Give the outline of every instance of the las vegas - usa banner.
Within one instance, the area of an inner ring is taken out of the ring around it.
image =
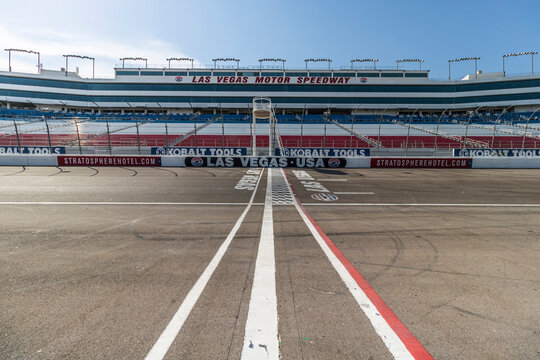
[[[151,147],[151,155],[160,155],[183,156],[238,156],[247,155],[247,149],[239,147],[172,147]]]
[[[304,157],[302,156],[311,157],[366,157],[370,156],[370,148],[356,148],[352,149],[336,148],[289,148],[275,148],[275,156],[298,157]]]
[[[293,167],[304,168],[341,168],[346,167],[347,161],[345,158],[328,158],[296,157],[261,157],[256,156],[254,157],[185,157],[185,166],[190,167],[261,167],[266,168],[270,167],[279,168]]]
[[[535,157],[540,156],[540,149],[454,149],[453,151],[455,157]]]

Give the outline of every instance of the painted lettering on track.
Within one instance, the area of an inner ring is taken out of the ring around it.
[[[246,190],[250,191],[254,190],[259,178],[259,176],[262,170],[260,169],[249,169],[246,173],[235,186],[236,191],[237,190]]]

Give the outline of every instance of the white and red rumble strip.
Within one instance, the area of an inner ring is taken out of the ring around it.
[[[309,214],[302,205],[286,176],[285,171],[281,169],[290,189],[294,193],[295,205],[302,218],[342,279],[362,309],[389,350],[396,359],[412,359],[421,360],[434,359],[399,319],[382,299],[325,233],[317,223]]]

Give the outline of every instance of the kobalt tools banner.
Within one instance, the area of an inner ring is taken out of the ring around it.
[[[441,158],[371,158],[371,168],[472,168],[472,159],[463,159]]]
[[[65,147],[33,147],[23,146],[19,147],[15,146],[2,146],[0,149],[0,154],[31,154],[35,155],[48,154],[65,154]]]
[[[129,167],[138,166],[161,166],[161,157],[137,156],[58,156],[58,166],[131,166]]]
[[[275,148],[275,156],[300,157],[304,156],[311,157],[365,157],[370,156],[370,149],[364,148],[353,149],[331,148],[281,148],[283,149]]]
[[[346,159],[342,158],[306,158],[302,157],[298,158],[284,157],[185,157],[185,166],[192,167],[248,167],[252,168],[261,167],[278,167],[282,168],[287,167],[312,168],[341,168],[346,166]]]
[[[531,157],[540,156],[540,149],[454,149],[454,156],[457,157]]]
[[[233,148],[229,147],[223,148],[197,147],[172,147],[168,148],[164,147],[151,147],[151,155],[162,155],[185,156],[239,156],[248,154],[246,148],[241,148],[237,147]]]

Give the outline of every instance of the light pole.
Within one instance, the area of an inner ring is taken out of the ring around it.
[[[193,65],[194,59],[185,57],[184,58],[180,58],[173,57],[166,59],[168,62],[168,66],[170,70],[171,66],[171,61],[187,61],[191,62],[191,69],[193,69]]]
[[[468,58],[464,58],[454,59],[448,60],[449,70],[448,75],[448,79],[450,82],[451,78],[451,71],[450,69],[451,63],[456,62],[468,61],[473,60],[475,61],[475,79],[479,78],[478,77],[477,68],[477,61],[480,60],[480,57],[466,57]]]
[[[145,68],[147,68],[147,58],[137,57],[126,57],[118,59],[122,61],[122,68],[124,68],[125,64],[125,60],[139,61],[145,61]]]
[[[63,55],[64,58],[65,56],[66,61],[65,76],[68,76],[68,58],[72,58],[87,59],[92,60],[92,70],[93,68],[92,78],[95,78],[95,58],[87,56],[76,55],[70,54],[72,55]]]
[[[369,62],[373,62],[374,70],[376,70],[376,63],[380,60],[378,59],[352,59],[351,61],[350,59],[351,65],[351,70],[354,70],[354,66],[353,68],[354,63],[360,63]]]
[[[287,60],[279,58],[263,58],[265,59],[260,59],[258,60],[260,65],[259,64],[259,69],[262,70],[262,63],[265,62],[281,62],[282,64],[282,70],[285,70],[285,63]]]
[[[421,70],[421,65],[424,61],[425,60],[417,59],[402,59],[400,60],[396,60],[396,69],[399,69],[399,64],[401,63],[405,63],[414,62],[419,63],[419,70]]]
[[[306,70],[308,70],[308,63],[311,62],[327,62],[328,64],[328,70],[331,70],[330,65],[333,60],[332,59],[322,58],[312,59],[314,58],[304,59],[305,62]]]
[[[239,65],[240,59],[232,58],[215,58],[211,60],[214,62],[214,67],[212,68],[216,69],[216,64],[218,61],[223,62],[236,62],[236,69],[240,68],[239,67]]]
[[[505,58],[508,57],[514,57],[518,56],[531,55],[531,75],[535,74],[534,73],[534,61],[533,59],[534,55],[538,54],[538,52],[523,52],[519,53],[516,53],[506,54],[502,56],[503,64],[503,76],[505,76]]]
[[[8,52],[9,62],[9,72],[13,71],[12,70],[11,63],[11,52],[20,52],[32,54],[36,54],[37,56],[37,62],[38,74],[41,74],[40,54],[39,52],[31,50],[19,49],[15,49],[9,48],[11,49],[3,49]]]

